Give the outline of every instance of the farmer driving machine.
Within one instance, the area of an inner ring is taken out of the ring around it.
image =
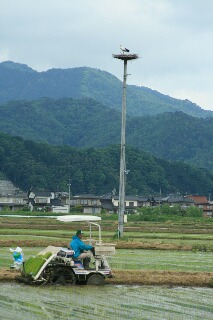
[[[95,222],[101,220],[101,218],[96,216],[88,216],[68,215],[66,216],[58,216],[57,220],[65,222],[78,222],[87,221],[89,225],[90,238],[89,243],[93,245],[95,249],[93,267],[88,270],[84,268],[83,260],[73,258],[74,251],[69,248],[50,246],[47,247],[35,256],[30,258],[24,262],[22,267],[21,276],[17,277],[18,281],[30,284],[69,284],[73,285],[79,283],[79,284],[98,285],[105,285],[105,278],[112,277],[112,272],[108,260],[110,256],[115,254],[115,244],[102,243],[101,236],[101,226]],[[99,237],[97,241],[92,240],[92,227],[98,227]]]

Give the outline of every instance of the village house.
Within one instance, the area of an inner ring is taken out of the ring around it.
[[[15,187],[10,181],[4,180],[0,180],[0,211],[7,209],[12,211],[21,210],[24,208],[28,208],[32,211],[37,211],[58,212],[66,214],[75,209],[79,209],[86,214],[99,214],[103,211],[109,213],[118,213],[119,207],[119,196],[114,194],[114,193],[101,196],[97,196],[92,194],[81,194],[72,196],[67,192],[61,192],[39,191],[30,190],[27,194]],[[132,213],[136,212],[138,208],[162,205],[167,204],[172,207],[177,205],[183,208],[194,205],[203,210],[203,217],[213,217],[213,202],[209,201],[206,196],[180,195],[170,195],[166,197],[152,196],[130,196],[126,195],[125,200],[125,213]]]
[[[15,187],[11,181],[7,180],[5,180],[1,179],[0,182],[0,195],[16,194],[22,192],[19,188]]]
[[[18,210],[22,210],[27,205],[28,201],[27,193],[25,193],[19,189],[14,186],[11,181],[5,180],[0,180],[0,211],[5,210],[5,209],[13,211]]]
[[[125,199],[125,212],[128,213],[133,213],[137,211],[137,208],[151,206],[151,200],[149,197],[135,196],[126,196]],[[108,194],[100,197],[102,208],[108,213],[118,213],[119,205],[119,196],[117,195],[112,194]]]
[[[161,204],[167,204],[172,207],[173,206],[179,206],[183,208],[185,208],[189,206],[193,206],[194,204],[194,200],[186,196],[180,195],[170,195],[161,199]]]
[[[100,197],[92,194],[79,194],[81,195],[77,195],[70,197],[70,210],[76,207],[82,208],[83,213],[88,214],[100,214],[102,209],[101,204]],[[69,198],[67,200],[66,198],[67,205],[69,202]]]
[[[18,194],[14,194],[0,195],[0,211],[7,209],[11,210],[12,211],[21,210],[28,205],[28,200],[27,193],[20,193]]]
[[[190,195],[186,196],[194,201],[194,205],[203,210],[203,215],[204,217],[208,217],[212,218],[213,216],[213,204],[209,201],[208,200],[206,196],[202,196],[194,195],[196,196]]]
[[[55,199],[55,194],[54,192],[42,191],[36,191],[32,190],[28,192],[29,203],[29,207],[30,211],[52,211],[52,208],[55,207],[59,206],[60,208],[62,205],[60,199],[56,198]]]

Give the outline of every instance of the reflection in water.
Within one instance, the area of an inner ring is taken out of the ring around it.
[[[2,283],[0,295],[0,319],[24,320],[37,319],[61,319],[65,320],[72,319],[90,320],[101,319],[129,319],[150,319],[154,320],[167,319],[194,319],[213,319],[213,290],[206,288],[188,288],[176,287],[172,288],[164,287],[117,286],[94,287],[84,286],[39,286],[35,287],[17,284]]]

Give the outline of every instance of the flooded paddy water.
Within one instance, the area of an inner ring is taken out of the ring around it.
[[[152,232],[150,240],[148,234],[138,232],[137,242],[144,237],[143,241],[147,240],[147,250],[138,249],[134,248],[135,242],[130,240],[126,247],[116,249],[116,255],[111,258],[110,262],[115,274],[115,279],[122,280],[116,284],[108,284],[104,287],[74,286],[28,286],[3,279],[0,285],[0,320],[61,319],[65,320],[74,319],[88,320],[105,319],[122,319],[135,320],[140,319],[157,320],[166,319],[177,320],[181,319],[188,320],[213,319],[213,288],[204,287],[197,287],[193,278],[189,285],[194,287],[180,287],[186,284],[181,281],[177,283],[167,282],[168,286],[153,286],[153,283],[162,283],[158,278],[170,277],[169,281],[174,279],[178,274],[187,273],[182,276],[189,280],[189,273],[197,272],[199,277],[207,277],[206,272],[212,273],[213,253],[209,245],[213,240],[208,236],[191,235],[188,238],[172,234],[157,235]],[[12,258],[8,248],[18,245],[22,247],[26,258],[36,254],[44,247],[50,244],[59,245],[63,242],[66,244],[72,234],[70,230],[62,232],[63,226],[58,230],[45,230],[42,222],[38,221],[36,226],[31,222],[35,220],[28,219],[25,225],[29,225],[36,230],[21,229],[21,225],[13,230],[10,225],[6,226],[9,230],[1,228],[0,268],[4,271],[12,264]],[[167,244],[173,245],[173,242],[181,248],[186,244],[195,245],[205,245],[205,251],[195,251],[169,250]],[[150,278],[151,285],[147,286],[147,281],[144,286],[126,285],[140,282],[135,281],[135,276],[145,277],[145,272],[150,272],[146,274]],[[151,250],[150,248],[157,247],[156,240],[168,250]],[[130,269],[134,277],[131,282],[127,282],[127,271],[130,278]],[[119,283],[125,283],[125,285],[116,285]],[[53,226],[47,224],[48,229]]]
[[[107,285],[103,287],[75,286],[44,286],[34,287],[21,284],[11,283],[1,283],[0,300],[0,318],[6,320],[14,319],[18,320],[45,319],[79,319],[83,320],[108,319],[127,319],[131,320],[142,319],[156,320],[165,319],[170,319],[174,320],[179,319],[190,320],[213,319],[213,289],[207,288],[164,287],[142,286],[117,286]]]

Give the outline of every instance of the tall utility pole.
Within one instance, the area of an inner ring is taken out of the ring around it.
[[[70,200],[71,196],[71,190],[70,185],[71,187],[70,178],[69,181],[68,185],[69,189],[69,200],[68,209],[68,213],[70,213],[70,202],[71,198]]]
[[[125,143],[126,121],[126,93],[127,71],[127,61],[130,60],[134,60],[138,58],[138,54],[130,54],[129,55],[129,50],[125,49],[122,54],[113,54],[113,57],[124,61],[124,65],[123,86],[122,109],[122,116],[121,131],[120,164],[120,172],[119,193],[119,202],[118,223],[118,237],[123,237],[124,214],[125,212],[125,184],[126,178],[125,180],[126,170],[125,149]],[[128,53],[124,53],[125,51],[128,52]]]

